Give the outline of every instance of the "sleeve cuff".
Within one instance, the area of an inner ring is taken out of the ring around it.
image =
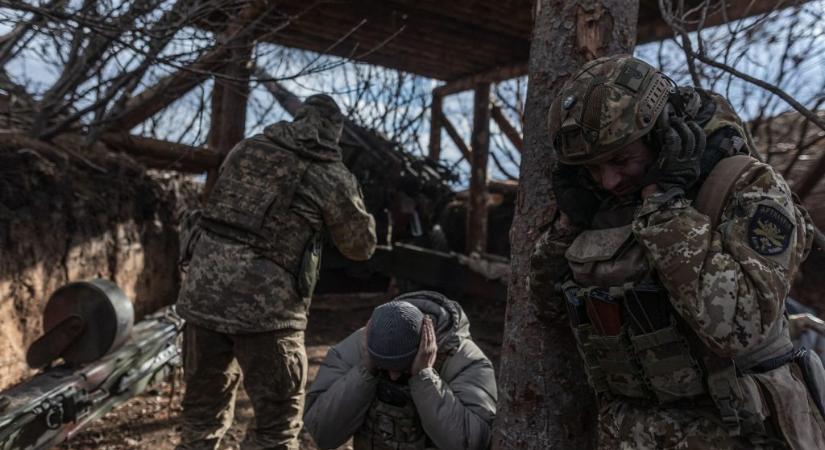
[[[681,188],[672,188],[665,192],[653,195],[644,200],[642,207],[638,211],[636,216],[640,218],[661,210],[674,208],[679,209],[683,208],[689,205],[689,201],[685,199],[684,192]]]

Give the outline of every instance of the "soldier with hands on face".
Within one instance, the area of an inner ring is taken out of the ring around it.
[[[807,213],[794,202],[788,184],[770,166],[746,155],[754,151],[741,121],[724,98],[700,89],[678,87],[660,72],[638,58],[623,55],[592,60],[566,82],[550,109],[548,119],[557,159],[552,181],[559,212],[536,244],[531,260],[530,293],[538,307],[564,302],[590,384],[599,400],[599,448],[825,448],[825,424],[820,408],[822,365],[813,353],[793,350],[784,305],[794,276],[811,247],[813,229]]]
[[[339,143],[344,119],[336,103],[327,94],[308,97],[292,122],[281,122],[268,126],[263,133],[239,142],[226,157],[215,186],[191,236],[197,236],[183,246],[192,254],[176,307],[186,322],[184,349],[186,389],[183,405],[182,449],[216,449],[232,422],[236,390],[242,378],[254,410],[255,422],[248,431],[241,448],[297,449],[307,372],[304,337],[310,300],[320,267],[322,236],[326,233],[345,257],[362,261],[372,256],[376,241],[374,219],[366,210],[358,183],[343,163]]]
[[[419,291],[402,295],[376,308],[367,324],[330,349],[307,395],[307,406],[304,418],[307,429],[321,448],[336,448],[352,437],[355,450],[487,449],[490,442],[490,429],[495,416],[497,393],[492,364],[471,339],[468,320],[459,304],[431,291]]]

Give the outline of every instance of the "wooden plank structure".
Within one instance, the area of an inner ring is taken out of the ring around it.
[[[460,86],[459,79],[466,83],[459,90],[473,89],[475,84],[482,81],[495,82],[526,74],[533,23],[534,0],[345,0],[334,2],[307,2],[303,0],[280,0],[269,30],[262,39],[280,45],[334,55],[450,82],[454,86]],[[672,36],[672,31],[660,17],[657,0],[640,0],[638,42],[650,42]],[[775,9],[776,0],[729,0],[726,13],[707,17],[706,27]],[[227,23],[228,18],[211,18],[209,23]],[[686,8],[700,4],[698,0],[685,0]]]
[[[489,122],[491,117],[518,151],[523,145],[520,133],[489,100],[490,84],[526,75],[535,4],[533,0],[347,0],[335,2],[307,2],[303,0],[284,0],[274,3],[263,0],[247,0],[235,8],[216,12],[203,21],[203,27],[216,32],[227,45],[217,47],[187,68],[173,74],[131,100],[119,121],[122,130],[134,127],[205,80],[210,72],[226,75],[217,79],[212,96],[213,115],[208,148],[220,158],[243,136],[249,72],[247,61],[255,42],[265,42],[347,58],[354,61],[378,65],[444,81],[433,90],[429,158],[437,160],[441,157],[441,131],[445,130],[471,166],[470,195],[467,250],[483,252],[486,241],[487,166],[489,151]],[[467,90],[475,90],[473,128],[469,147],[442,110],[443,97]],[[639,0],[638,42],[644,43],[669,37],[673,34],[658,12],[658,0]],[[777,7],[775,0],[728,0],[726,11],[707,16],[705,27],[771,11]],[[571,2],[571,7],[579,8],[580,21],[572,26],[587,27],[587,16],[597,13]],[[685,0],[686,8],[699,4],[700,0]]]
[[[490,83],[482,82],[475,87],[474,98],[473,130],[471,140],[471,173],[466,237],[467,241],[466,254],[481,253],[486,252],[487,236],[487,195],[489,145],[490,137],[489,129],[490,115]]]

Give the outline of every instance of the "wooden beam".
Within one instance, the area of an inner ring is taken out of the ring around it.
[[[250,87],[249,83],[250,71],[248,65],[251,58],[252,48],[251,41],[247,47],[233,51],[232,62],[226,68],[225,73],[230,79],[219,79],[215,82],[222,85],[221,125],[220,141],[215,149],[224,155],[230,151],[232,147],[243,139],[245,134],[246,114]]]
[[[222,118],[222,112],[224,83],[223,83],[216,79],[214,80],[210,98],[210,126],[207,138],[207,147],[211,149],[217,153],[220,146],[220,132],[222,129],[221,125],[223,121]]]
[[[116,127],[127,131],[148,119],[165,108],[211,76],[224,65],[231,61],[233,52],[239,47],[244,47],[257,36],[267,30],[257,25],[269,15],[273,7],[264,0],[256,0],[250,2],[226,28],[220,43],[212,50],[207,52],[191,64],[163,78],[154,85],[146,89],[128,101],[124,110],[115,121]]]
[[[101,135],[101,141],[113,150],[122,151],[131,155],[151,168],[170,169],[193,173],[201,173],[218,166],[220,160],[218,155],[212,150],[207,148],[197,147],[150,138],[132,135],[124,132],[112,132]]]
[[[446,116],[442,116],[442,126],[454,143],[458,148],[462,154],[465,159],[469,162],[471,161],[471,152],[470,148],[466,145],[454,126],[451,122]]]
[[[485,253],[487,246],[487,184],[488,178],[487,173],[490,135],[489,131],[490,113],[490,83],[480,83],[475,87],[473,126],[471,141],[472,152],[471,166],[470,189],[466,238],[467,242],[467,254],[478,253]]]
[[[217,155],[208,149],[139,136],[131,135],[124,132],[110,132],[102,135],[100,141],[94,146],[100,146],[102,151],[113,151],[126,153],[147,167],[166,170],[174,170],[191,173],[202,173],[208,169],[217,166],[219,160]],[[28,148],[39,152],[68,153],[82,160],[92,167],[99,168],[88,160],[84,159],[82,154],[73,150],[81,147],[83,140],[83,136],[71,134],[64,134],[58,137],[57,142],[48,142],[33,138],[18,131],[0,131],[0,149],[11,149]]]
[[[449,95],[473,89],[478,85],[484,83],[494,83],[519,77],[527,74],[528,68],[526,63],[500,67],[495,67],[483,72],[464,78],[449,81],[445,84],[435,88],[433,92],[443,97]]]
[[[504,133],[519,153],[521,153],[523,149],[523,140],[519,132],[513,126],[503,114],[501,110],[497,105],[493,104],[491,107],[491,115],[501,131]]]
[[[433,91],[432,97],[431,110],[430,139],[429,137],[429,152],[428,156],[430,160],[437,161],[440,159],[441,149],[441,143],[442,117],[443,113],[442,106],[442,97]]]
[[[249,90],[249,78],[251,74],[250,64],[253,46],[253,41],[247,41],[231,50],[230,62],[224,68],[222,73],[223,77],[216,77],[212,94],[212,105],[210,129],[208,139],[209,148],[215,151],[222,160],[234,146],[244,138]],[[204,188],[204,195],[208,195],[217,180],[218,172],[216,168],[207,172],[207,179]]]
[[[222,163],[224,155],[221,151],[221,136],[223,120],[222,107],[223,109],[223,95],[225,84],[216,79],[213,82],[210,100],[210,126],[207,138],[207,147],[217,155],[219,161],[217,165],[212,167],[207,171],[205,184],[201,195],[204,202],[208,199],[208,196],[217,180],[220,164]]]
[[[295,116],[298,110],[303,104],[302,100],[275,81],[265,81],[261,83],[265,89],[277,100],[284,110],[288,112],[291,116]],[[261,79],[268,79],[273,77],[258,65],[254,72],[256,78]]]
[[[465,12],[457,18],[423,11],[419,2],[366,0],[357,2],[328,2],[307,12],[308,1],[287,0],[277,2],[284,15],[301,17],[269,38],[272,42],[289,47],[296,47],[419,74],[442,80],[450,80],[479,72],[481,68],[503,64],[509,61],[526,61],[529,52],[530,10],[529,2],[516,5],[504,5],[502,9],[517,10],[521,21],[519,36],[493,31],[486,19],[480,19],[488,25],[475,25],[469,17],[478,18],[479,8],[464,2]]]
[[[146,89],[128,101],[123,111],[115,121],[114,127],[127,131],[145,121],[168,106],[207,79],[225,57],[226,54],[223,49],[217,49],[207,53],[194,62],[172,74],[163,78],[154,85]]]

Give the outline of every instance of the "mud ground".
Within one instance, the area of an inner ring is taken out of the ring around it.
[[[60,449],[83,450],[145,449],[170,450],[179,442],[179,420],[181,409],[180,403],[183,389],[182,376],[179,372],[175,376],[115,409],[81,433],[62,445]],[[387,300],[391,296],[384,294],[356,294],[352,295],[325,295],[314,299],[306,337],[307,354],[309,361],[309,384],[315,378],[318,368],[330,347],[364,324],[375,306]],[[470,320],[472,337],[497,367],[499,360],[505,310],[505,304],[467,300],[461,302]],[[253,415],[250,401],[241,388],[236,404],[235,423],[225,436],[221,449],[238,449],[246,428],[251,423]],[[301,433],[301,449],[317,449],[308,434]],[[340,449],[352,449],[349,444]]]

